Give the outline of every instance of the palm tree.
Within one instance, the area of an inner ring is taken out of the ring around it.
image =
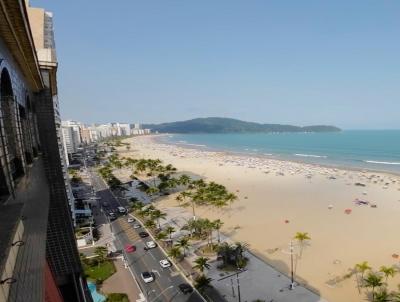
[[[361,281],[364,281],[364,276],[365,272],[371,269],[371,268],[368,263],[367,261],[363,261],[363,262],[356,264],[355,269],[356,267],[356,271],[361,273]]]
[[[162,242],[164,242],[164,240],[168,238],[167,234],[164,232],[160,232],[155,236],[156,240],[158,240]]]
[[[205,276],[206,275],[201,275],[195,279],[195,285],[196,289],[198,289],[200,293],[204,293],[204,292],[207,287],[210,287],[210,282],[211,284],[212,279]]]
[[[172,242],[172,233],[175,232],[175,228],[171,226],[167,226],[167,229],[166,227],[165,231],[169,236],[169,238]]]
[[[219,244],[220,242],[220,230],[224,223],[222,220],[219,219],[212,221],[214,229],[217,230],[218,242]]]
[[[145,225],[146,228],[153,229],[156,227],[156,223],[151,219],[149,220],[147,220],[144,225]]]
[[[375,293],[375,300],[373,301],[380,302],[386,302],[393,301],[388,293],[386,288],[382,289],[379,290],[379,291]]]
[[[391,302],[400,302],[400,292],[394,292],[393,294],[392,292],[391,298]]]
[[[97,257],[99,261],[99,265],[105,261],[106,257],[108,251],[106,247],[102,246],[98,246],[100,247],[96,247],[94,252]]]
[[[203,257],[199,257],[195,259],[194,263],[197,264],[192,268],[196,269],[202,273],[203,273],[205,269],[209,269],[210,268],[210,264],[208,263],[209,259],[210,258]]]
[[[381,266],[380,270],[379,271],[383,273],[385,276],[385,277],[386,284],[389,276],[391,277],[395,277],[394,276],[397,272],[395,268],[393,266],[391,267]]]
[[[151,214],[150,214],[152,218],[157,220],[159,230],[160,228],[161,230],[160,219],[166,219],[167,214],[160,211],[161,210],[155,209],[157,210],[152,211]]]
[[[179,258],[182,256],[181,252],[179,247],[172,247],[168,252],[168,256],[177,260]]]
[[[306,241],[311,240],[311,238],[308,234],[307,232],[297,232],[294,237],[294,239],[295,239],[299,242],[300,246],[300,259],[302,256],[302,254],[304,246],[306,242]]]
[[[134,203],[132,207],[134,211],[139,211],[145,206],[143,202],[139,201],[138,201]]]
[[[207,235],[208,245],[212,247],[212,231],[214,227],[213,223],[208,219],[207,219],[198,220],[201,222],[201,226],[205,231]]]
[[[364,280],[365,287],[372,288],[372,301],[375,301],[375,289],[383,285],[382,278],[382,276],[376,273],[372,272],[370,272]]]
[[[196,218],[195,213],[195,206],[196,204],[195,199],[193,199],[194,196],[192,192],[186,191],[182,191],[176,198],[176,199],[179,203],[183,201],[184,202],[180,205],[184,207],[185,207],[189,205],[189,203],[185,201],[188,199],[186,198],[190,198],[190,205],[192,206],[193,219],[195,219]]]
[[[159,192],[159,189],[156,187],[149,187],[146,191],[147,194],[152,197]]]
[[[191,181],[191,179],[188,175],[184,174],[182,174],[179,178],[178,180],[180,185],[185,186],[189,185]]]
[[[189,246],[190,247],[189,239],[187,237],[183,237],[177,241],[175,245],[176,246],[183,249],[183,257],[187,256],[186,255],[186,250]]]

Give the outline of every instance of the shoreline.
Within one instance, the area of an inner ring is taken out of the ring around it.
[[[152,139],[155,143],[178,147],[184,149],[200,151],[207,152],[215,152],[227,155],[248,157],[252,157],[260,159],[265,159],[282,163],[286,162],[291,163],[303,165],[317,168],[321,168],[364,173],[371,173],[384,174],[388,176],[396,177],[400,177],[400,172],[383,170],[379,170],[368,168],[364,168],[352,166],[322,164],[316,163],[312,163],[299,160],[291,159],[284,159],[266,155],[262,154],[242,152],[219,149],[204,145],[205,146],[198,146],[181,143],[181,144],[168,141],[160,140],[160,137],[170,136],[175,134],[164,133],[166,134],[153,134],[146,136]]]

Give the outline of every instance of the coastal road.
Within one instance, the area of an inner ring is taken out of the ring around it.
[[[166,301],[177,302],[204,302],[203,298],[195,291],[190,294],[184,294],[178,289],[179,284],[186,283],[184,278],[178,270],[174,267],[164,269],[160,266],[159,261],[167,258],[161,249],[158,247],[145,251],[145,242],[152,240],[150,236],[143,239],[137,233],[144,230],[142,228],[135,230],[131,224],[127,222],[128,216],[123,216],[110,223],[115,237],[115,242],[118,249],[123,250],[126,245],[135,245],[137,249],[134,253],[124,253],[125,258],[130,269],[140,286],[148,302],[162,302]],[[99,206],[103,207],[103,210],[106,214],[108,209],[115,209],[119,206],[126,206],[127,202],[122,198],[117,199],[97,173],[91,169],[88,169],[92,179],[93,187],[98,197],[100,197]],[[142,279],[140,274],[145,271],[153,272],[155,277],[155,281],[146,284]],[[107,202],[107,210],[102,206],[103,202]]]

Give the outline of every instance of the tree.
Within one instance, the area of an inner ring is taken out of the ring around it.
[[[392,267],[381,266],[380,270],[379,271],[383,273],[385,276],[385,281],[387,282],[389,276],[392,277],[397,273],[396,269],[392,266]]]
[[[155,237],[157,240],[162,241],[163,241],[168,238],[167,234],[164,232],[159,232]]]
[[[371,269],[371,268],[368,263],[367,261],[363,261],[363,262],[356,264],[355,269],[356,267],[356,271],[361,273],[361,278],[362,282],[364,280],[364,276],[365,272]]]
[[[218,242],[219,244],[220,242],[220,230],[224,223],[222,220],[219,219],[212,221],[214,229],[217,230]]]
[[[104,262],[106,258],[107,252],[108,252],[107,248],[103,246],[98,246],[100,247],[96,247],[94,252],[98,259],[99,263],[100,264]]]
[[[177,259],[181,257],[182,255],[179,247],[172,247],[168,252],[168,256],[172,258]]]
[[[393,294],[392,292],[391,298],[391,302],[400,302],[400,292],[394,292]]]
[[[387,302],[392,301],[392,300],[386,288],[382,288],[384,289],[381,289],[375,293],[374,301],[377,302]]]
[[[209,259],[210,258],[203,257],[199,257],[195,259],[194,263],[197,264],[192,268],[196,269],[202,273],[203,273],[205,269],[209,269],[210,268],[210,264],[208,263]]]
[[[375,301],[375,289],[383,285],[382,278],[382,276],[378,274],[373,272],[369,272],[369,273],[367,276],[364,280],[364,286],[372,289],[372,301]]]
[[[189,185],[191,181],[191,179],[188,175],[184,174],[182,174],[179,178],[178,180],[180,185],[185,186]]]
[[[146,191],[147,194],[152,197],[159,192],[159,189],[156,187],[149,187]]]
[[[206,275],[201,275],[195,279],[195,287],[200,291],[198,292],[204,293],[205,289],[209,287],[210,287],[210,282],[211,284],[212,279],[205,276]]]
[[[186,255],[186,249],[190,247],[189,239],[187,237],[183,237],[177,241],[175,245],[176,246],[183,249],[183,257],[187,256]]]
[[[307,241],[311,240],[311,238],[308,234],[307,232],[297,232],[294,237],[299,243],[300,247],[300,259],[302,256],[302,254],[304,246]]]
[[[149,219],[151,220],[147,220],[144,225],[146,225],[144,226],[150,229],[154,229],[156,226],[156,224],[153,220]]]
[[[165,230],[168,235],[169,235],[169,238],[172,242],[172,233],[175,232],[175,228],[171,226],[167,226],[167,228]]]
[[[152,210],[151,215],[150,213],[152,219],[156,219],[158,224],[158,228],[161,229],[160,219],[166,219],[167,214],[160,211],[160,210],[157,209],[153,211]]]

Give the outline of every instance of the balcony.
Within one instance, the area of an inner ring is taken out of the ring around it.
[[[2,284],[0,284],[0,301],[40,301],[44,301],[43,292],[44,294],[44,275],[46,248],[46,233],[48,216],[49,198],[49,189],[42,161],[40,158],[34,161],[32,166],[25,175],[20,178],[15,189],[15,198],[11,198],[4,204],[0,206],[0,275]]]

